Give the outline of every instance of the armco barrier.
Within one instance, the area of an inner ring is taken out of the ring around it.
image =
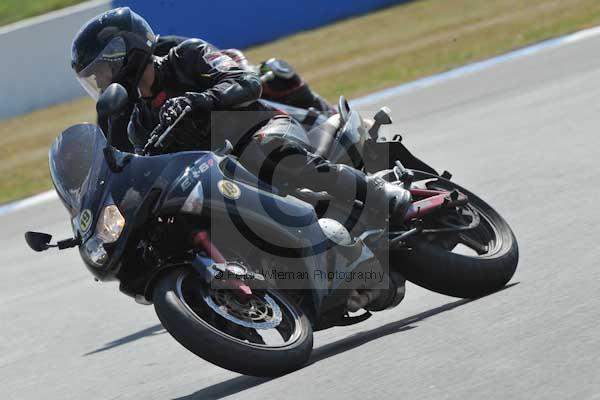
[[[116,6],[128,6],[146,18],[157,33],[164,34],[176,34],[202,38],[220,47],[237,47],[242,48],[276,39],[300,31],[317,27],[345,17],[362,14],[372,10],[395,4],[406,2],[408,0],[225,0],[114,0]]]
[[[0,28],[0,119],[25,113],[46,106],[70,100],[85,94],[75,79],[70,67],[70,50],[73,37],[83,23],[99,13],[111,8],[111,2],[106,0],[85,3],[36,18],[13,24]]]
[[[39,108],[73,99],[85,95],[70,70],[70,48],[73,37],[82,24],[94,16],[112,7],[128,6],[145,17],[159,34],[177,34],[202,38],[222,47],[244,47],[272,40],[292,33],[317,27],[342,18],[363,13],[382,7],[408,1],[403,0],[229,0],[95,0],[0,28],[0,119],[22,114]]]

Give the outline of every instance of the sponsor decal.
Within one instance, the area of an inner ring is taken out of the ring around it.
[[[204,173],[213,165],[214,161],[211,159],[209,159],[209,160],[200,165],[199,169],[200,173]]]
[[[233,182],[225,180],[220,180],[217,185],[219,190],[224,197],[234,200],[238,199],[241,195],[241,191],[238,185]]]
[[[208,53],[203,56],[204,61],[214,69],[222,72],[227,71],[238,66],[238,65],[232,58],[221,52],[217,51],[215,52]]]
[[[180,187],[183,192],[184,192],[191,186],[192,182],[190,178],[189,177],[185,177],[185,178],[181,184]]]
[[[79,220],[79,225],[80,231],[84,234],[88,232],[91,227],[93,221],[93,217],[91,212],[88,208],[81,213]]]
[[[214,159],[210,159],[200,164],[196,163],[191,167],[188,170],[185,177],[180,185],[181,190],[185,191],[191,186],[194,181],[200,179],[201,175],[205,173],[214,165]]]

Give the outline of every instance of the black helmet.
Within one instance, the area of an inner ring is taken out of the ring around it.
[[[109,84],[117,82],[125,86],[131,96],[137,95],[137,85],[151,56],[157,40],[156,36],[147,22],[139,15],[132,11],[127,6],[107,11],[95,17],[82,26],[73,41],[71,55],[71,65],[75,72],[81,85],[96,100],[100,94]]]

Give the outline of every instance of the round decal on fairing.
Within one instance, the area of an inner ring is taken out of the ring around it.
[[[81,213],[79,220],[79,225],[80,231],[84,234],[88,232],[92,224],[93,218],[91,211],[88,208]]]
[[[218,188],[222,195],[227,198],[234,200],[238,199],[241,195],[241,191],[238,185],[233,182],[225,180],[218,181]]]

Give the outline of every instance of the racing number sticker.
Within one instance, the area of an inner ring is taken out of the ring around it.
[[[218,188],[222,195],[227,198],[234,200],[238,199],[241,195],[241,191],[239,187],[234,183],[230,181],[224,180],[218,181]]]
[[[81,213],[79,220],[79,227],[81,231],[83,234],[87,233],[90,228],[92,224],[92,219],[93,219],[91,211],[88,208]]]

